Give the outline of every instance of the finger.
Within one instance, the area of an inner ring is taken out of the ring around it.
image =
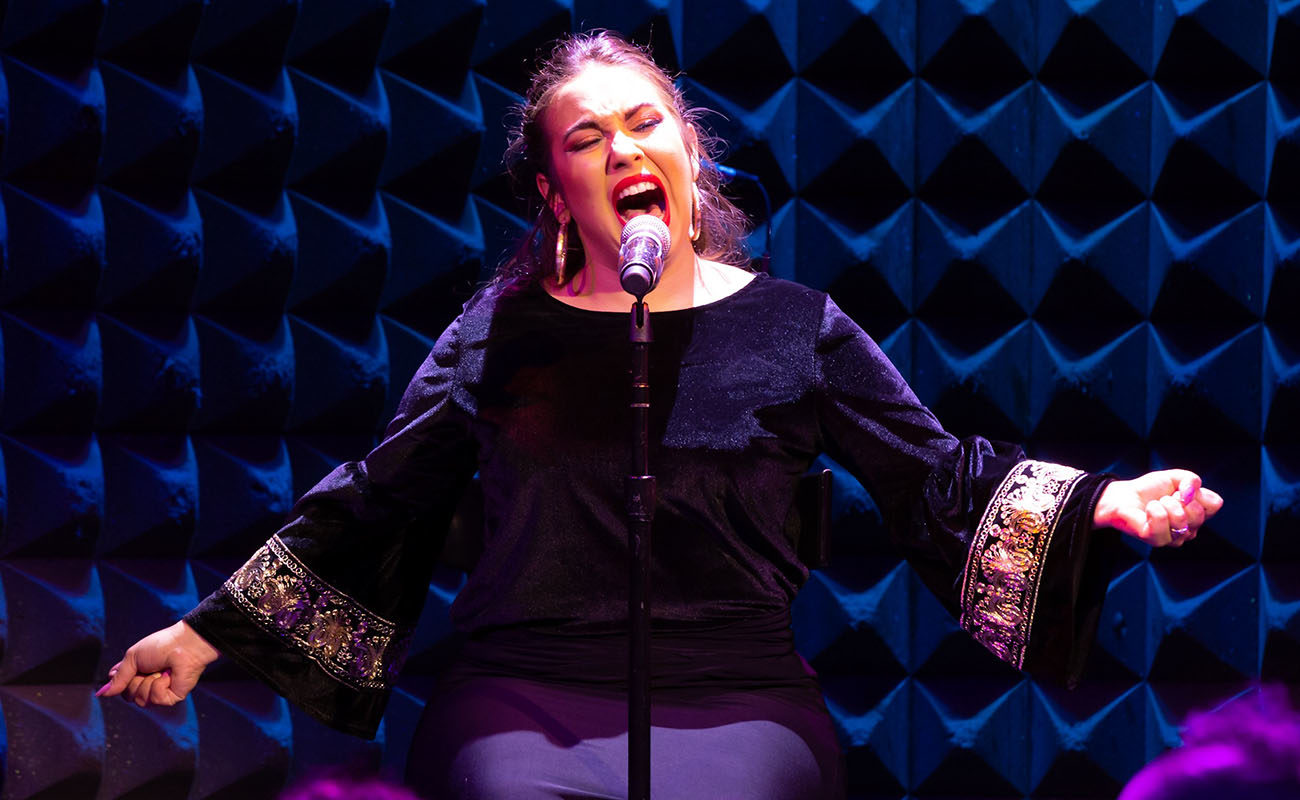
[[[96,696],[115,696],[121,693],[136,673],[134,654],[129,650],[122,660],[109,669],[109,681],[96,692]]]
[[[135,674],[128,682],[122,694],[123,699],[129,702],[134,702],[139,688],[143,683],[146,677],[145,675]]]
[[[166,706],[172,706],[181,700],[171,689],[170,673],[165,672],[155,680],[150,690],[149,701],[157,705]]]
[[[1183,504],[1179,498],[1171,496],[1160,499],[1160,503],[1167,513],[1167,517],[1171,531],[1188,528],[1188,515]]]
[[[135,704],[142,708],[148,705],[153,687],[157,680],[161,677],[161,673],[150,673],[144,680],[135,694],[134,699]]]
[[[1159,547],[1169,544],[1171,539],[1169,528],[1168,512],[1160,501],[1153,500],[1147,503],[1146,508],[1148,520],[1148,533],[1146,539],[1147,543],[1155,547]]]
[[[1197,500],[1184,506],[1187,516],[1187,525],[1193,535],[1203,525],[1207,517],[1204,507]]]
[[[1145,539],[1147,534],[1148,522],[1147,514],[1141,509],[1132,507],[1128,507],[1117,510],[1116,514],[1118,525],[1114,526],[1139,539]]]
[[[1205,509],[1208,517],[1217,513],[1222,507],[1224,503],[1224,499],[1214,491],[1202,487],[1197,494],[1197,500]]]

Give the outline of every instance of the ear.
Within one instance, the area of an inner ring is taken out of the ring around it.
[[[558,191],[551,193],[550,182],[543,173],[539,172],[536,176],[536,185],[540,193],[558,220],[563,224],[568,223],[568,213],[563,199]]]
[[[687,132],[686,141],[690,155],[692,172],[692,182],[698,181],[700,166],[700,157],[698,133],[696,128],[692,123],[687,123],[686,128]]]

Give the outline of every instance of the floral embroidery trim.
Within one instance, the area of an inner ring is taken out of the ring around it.
[[[271,634],[284,641],[318,665],[333,678],[355,689],[387,689],[393,685],[409,644],[409,632],[401,637],[395,624],[377,615],[318,577],[290,551],[277,535],[273,537],[224,583],[223,588],[241,610]]]
[[[1032,627],[1043,564],[1062,508],[1084,473],[1071,467],[1027,459],[1015,465],[997,489],[978,526],[964,572],[961,596],[961,627],[1002,660],[1022,669]]]

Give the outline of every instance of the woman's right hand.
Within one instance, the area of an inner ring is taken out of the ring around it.
[[[125,698],[143,708],[150,703],[166,706],[172,706],[182,701],[194,687],[205,667],[221,654],[182,620],[175,624],[145,637],[127,650],[122,660],[109,670],[110,680],[96,692],[96,696],[114,696],[125,693]]]

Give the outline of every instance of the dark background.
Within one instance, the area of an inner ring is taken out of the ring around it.
[[[761,175],[776,209],[772,273],[828,290],[878,341],[951,430],[1027,442],[1033,456],[1128,474],[1175,464],[1199,470],[1229,504],[1190,548],[1157,552],[1124,546],[1084,686],[1071,693],[1028,681],[971,643],[888,550],[870,500],[843,474],[838,480],[834,565],[811,579],[795,609],[800,648],[819,671],[847,754],[853,796],[1110,797],[1137,768],[1173,742],[1187,710],[1220,704],[1260,677],[1300,683],[1300,313],[1300,4],[1292,0],[679,1],[509,0],[8,0],[1,25],[0,348],[0,621],[5,797],[266,797],[316,763],[349,759],[398,771],[440,654],[455,575],[435,582],[411,663],[376,744],[329,732],[229,666],[217,667],[182,707],[148,712],[91,695],[127,645],[193,606],[275,529],[294,498],[338,461],[363,455],[434,338],[520,230],[519,208],[500,172],[504,111],[517,100],[538,47],[562,32],[606,25],[650,42],[731,146],[723,162]],[[757,192],[735,182],[740,204],[761,217]]]

